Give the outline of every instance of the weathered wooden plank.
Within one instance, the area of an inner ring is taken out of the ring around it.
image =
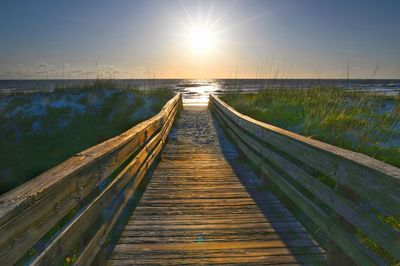
[[[263,219],[267,221],[270,216],[262,212],[257,214],[253,213],[249,214],[243,213],[239,214],[215,213],[196,213],[192,214],[162,215],[163,214],[148,216],[143,215],[143,216],[135,214],[131,219],[132,221],[137,220],[155,221],[159,220],[168,222],[169,221],[178,221],[187,219],[190,220],[195,220],[201,222],[202,220],[221,219],[232,219],[236,220],[245,219],[249,219],[253,218],[254,220]],[[285,218],[296,220],[292,215],[289,215]]]
[[[241,233],[239,228],[237,231],[229,234],[227,233],[223,234],[215,233],[210,234],[202,233],[182,235],[176,235],[168,236],[164,234],[156,235],[140,235],[128,236],[124,235],[119,238],[118,244],[131,244],[154,243],[158,243],[162,242],[169,243],[191,243],[196,242],[198,243],[215,242],[248,241],[257,241],[280,240],[284,241],[295,240],[308,240],[311,238],[307,232],[302,232],[296,233],[292,232],[288,234],[286,233],[265,233],[261,231],[259,233],[255,230],[252,232],[246,231],[246,234]],[[310,242],[310,246],[311,244],[314,242]]]
[[[173,186],[163,187],[158,187],[152,186],[151,188],[147,187],[146,190],[150,192],[159,193],[159,195],[166,195],[170,196],[170,195],[175,193],[179,193],[183,196],[187,194],[188,196],[194,193],[201,196],[201,195],[217,191],[218,189],[218,194],[231,194],[229,193],[236,194],[249,192],[254,194],[261,193],[265,193],[266,190],[263,190],[258,187],[254,186],[251,188],[245,189],[241,186],[226,185],[210,186],[207,187],[195,186],[192,187],[188,185],[189,186],[181,186],[177,187]],[[152,197],[157,195],[150,195],[146,197]],[[209,196],[217,195],[213,193]]]
[[[279,228],[279,227],[298,226],[298,223],[293,221],[285,222],[287,221],[279,222],[272,222],[274,223],[263,222],[260,218],[258,222],[242,224],[205,224],[207,223],[201,224],[169,224],[168,226],[160,225],[137,225],[139,224],[131,225],[129,222],[126,227],[125,227],[127,231],[137,230],[152,231],[171,231],[176,230],[180,231],[185,230],[196,230],[219,229],[258,229],[274,227]]]
[[[218,210],[223,209],[228,207],[232,209],[254,210],[262,210],[255,202],[230,202],[225,204],[216,202],[217,203],[202,204],[200,199],[197,203],[191,204],[177,204],[179,203],[174,204],[154,205],[142,203],[144,204],[138,207],[137,206],[137,211],[164,210],[172,210],[176,209],[189,210],[195,210],[201,204],[203,210]],[[269,202],[265,201],[260,203],[261,204],[267,208],[279,207],[282,206],[280,203],[275,204],[271,204],[265,205]]]
[[[77,198],[78,196],[75,192],[76,187],[75,182],[68,182],[63,187],[56,190],[42,199],[48,202],[44,207],[40,204],[34,205],[30,208],[24,211],[23,215],[16,217],[1,227],[1,240],[0,255],[4,263],[15,261],[20,254],[19,252],[28,249],[42,236],[43,232],[47,232],[55,223],[66,215],[61,210],[70,209],[78,204]],[[56,200],[60,198],[65,198],[60,203]],[[43,221],[43,214],[46,214],[47,219]],[[32,227],[37,230],[28,229]],[[26,230],[21,231],[21,227]]]
[[[229,249],[223,249],[201,250],[201,252],[194,250],[190,250],[178,249],[171,252],[165,252],[157,250],[148,250],[144,251],[119,253],[114,257],[116,260],[121,259],[125,259],[145,257],[151,255],[151,257],[161,259],[178,259],[183,257],[195,259],[196,258],[223,257],[228,257],[233,258],[239,256],[263,256],[280,255],[313,254],[323,254],[322,250],[314,245],[309,247],[293,247],[289,248],[285,247],[279,248],[251,248]]]
[[[132,217],[132,220],[144,220],[148,221],[159,220],[171,221],[185,219],[189,219],[194,220],[198,219],[203,220],[203,219],[207,220],[216,219],[231,219],[238,220],[246,218],[252,218],[255,220],[262,219],[269,220],[270,216],[265,214],[261,212],[257,213],[217,213],[219,212],[212,213],[208,213],[203,213],[181,214],[176,214],[172,213],[168,215],[161,214],[157,215],[148,216],[144,215],[135,215],[135,217]],[[288,215],[286,218],[295,220],[292,215]]]
[[[186,191],[184,193],[177,191],[169,191],[166,193],[160,193],[157,195],[147,196],[143,200],[144,204],[146,202],[151,204],[153,203],[158,203],[152,201],[158,200],[161,204],[165,204],[167,200],[171,200],[172,202],[176,202],[176,196],[180,196],[179,197],[182,203],[185,199],[189,200],[216,199],[233,199],[231,200],[240,199],[252,199],[252,204],[255,200],[259,199],[260,203],[262,203],[262,192],[257,194],[259,194],[259,198],[255,192],[251,196],[247,195],[242,192],[238,193],[211,193],[213,192],[207,193],[208,192],[202,193],[197,193],[195,192],[189,193]]]
[[[214,192],[222,194],[229,193],[245,193],[250,191],[259,192],[265,192],[261,186],[255,186],[248,188],[243,188],[243,185],[220,185],[212,183],[205,187],[199,186],[176,186],[178,187],[173,186],[159,187],[155,186],[147,187],[146,190],[151,191],[157,192],[161,194],[165,193],[165,194],[169,195],[174,192],[179,193],[189,193],[187,194],[195,193],[199,193],[199,194],[203,193]]]
[[[307,234],[301,226],[295,227],[290,224],[286,227],[281,227],[277,228],[273,227],[258,228],[254,229],[253,228],[225,229],[209,229],[205,230],[201,229],[195,230],[172,230],[154,231],[150,231],[128,230],[123,232],[122,237],[130,237],[132,238],[137,236],[140,237],[158,237],[162,236],[169,237],[180,236],[185,237],[198,236],[206,238],[215,236],[234,235],[242,236],[255,235],[263,236],[264,235],[277,235],[277,236],[285,234],[291,235],[300,234]],[[309,234],[308,237],[309,240]]]
[[[158,215],[164,215],[168,216],[177,215],[194,215],[197,213],[202,215],[206,214],[215,213],[213,214],[220,213],[221,213],[222,209],[218,209],[201,211],[197,212],[194,210],[180,210],[174,209],[176,210],[153,210],[143,211],[138,215],[145,215],[149,216]],[[227,210],[222,213],[228,217],[228,216],[237,214],[241,214],[256,215],[263,214],[263,212],[257,211],[248,210],[234,209],[230,209],[232,210]]]
[[[231,182],[215,181],[207,182],[203,180],[182,180],[181,182],[177,182],[173,179],[166,179],[164,183],[162,182],[155,182],[150,184],[152,189],[157,189],[164,184],[162,188],[164,190],[172,190],[181,191],[187,189],[196,190],[213,189],[211,188],[218,189],[228,189],[230,188],[235,189],[238,187],[234,187],[239,183],[248,187],[248,191],[256,190],[257,191],[268,191],[268,189],[263,187],[260,185],[247,182],[240,183],[239,179]],[[167,184],[166,182],[171,182]]]
[[[260,223],[260,219],[265,224],[270,224],[278,221],[283,222],[292,222],[297,220],[292,216],[288,215],[276,218],[276,216],[268,217],[269,218],[263,217],[259,217],[251,215],[244,218],[232,217],[227,216],[216,218],[211,219],[206,217],[198,217],[202,220],[195,220],[194,217],[190,218],[171,219],[167,219],[163,215],[161,219],[155,219],[150,216],[148,220],[144,215],[142,219],[136,218],[132,220],[129,220],[128,224],[131,225],[171,225],[169,224],[180,225],[211,224],[231,224],[254,223]]]
[[[269,256],[251,257],[247,256],[237,257],[234,258],[235,263],[245,265],[255,265],[256,263],[259,265],[276,265],[281,264],[288,265],[292,264],[297,265],[304,265],[308,263],[315,265],[319,265],[316,263],[322,263],[326,260],[324,258],[318,255],[310,255],[301,255],[293,256],[289,255]],[[205,264],[209,265],[212,264],[216,265],[231,264],[233,259],[229,258],[220,258],[186,259],[169,260],[165,260],[161,263],[159,259],[154,260],[147,258],[143,258],[141,259],[132,259],[127,261],[123,260],[112,260],[111,265],[183,265],[194,265]]]
[[[212,205],[218,203],[222,205],[249,205],[247,204],[255,205],[255,199],[249,195],[245,195],[241,194],[240,196],[235,195],[232,197],[227,197],[221,196],[217,199],[209,198],[202,198],[198,199],[188,198],[173,198],[166,201],[163,199],[158,200],[156,199],[152,199],[146,200],[147,197],[143,199],[142,204],[146,206],[146,203],[155,204],[159,204],[176,205],[180,203],[187,204],[196,204],[200,203],[206,205]],[[267,198],[265,203],[269,202]]]
[[[251,241],[245,242],[243,241],[223,243],[219,242],[214,242],[205,244],[191,243],[179,243],[157,244],[149,244],[133,245],[123,244],[115,246],[115,252],[122,253],[128,253],[131,251],[156,250],[161,251],[186,250],[224,250],[235,249],[258,248],[284,248],[292,246],[297,247],[306,247],[310,246],[310,240],[296,240],[290,241],[272,240],[270,241]]]

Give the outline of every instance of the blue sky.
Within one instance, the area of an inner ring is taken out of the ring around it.
[[[105,1],[57,1],[15,1],[2,0],[0,4],[0,79],[21,78],[92,78],[97,76],[123,78],[223,78],[236,77],[321,78],[342,78],[346,76],[346,66],[349,61],[350,78],[400,78],[400,1],[343,1],[293,0],[259,1],[254,0],[218,1],[172,1],[163,0],[131,1],[127,0]]]

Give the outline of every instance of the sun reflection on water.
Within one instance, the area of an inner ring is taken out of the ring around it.
[[[208,104],[209,95],[218,91],[221,90],[221,86],[218,82],[211,80],[191,80],[184,83],[180,84],[182,95],[184,105],[190,105],[203,106]]]

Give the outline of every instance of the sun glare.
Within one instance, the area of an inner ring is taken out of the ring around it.
[[[214,48],[215,44],[214,35],[211,29],[204,26],[195,26],[190,29],[189,34],[188,40],[189,42],[189,46],[191,47],[192,51],[198,54],[202,54],[206,53],[210,51]]]
[[[214,17],[212,5],[208,7],[208,11],[204,12],[202,8],[198,9],[196,14],[191,14],[183,3],[183,10],[185,14],[184,16],[179,16],[178,20],[180,24],[182,31],[176,34],[180,39],[183,49],[178,51],[185,57],[191,58],[193,63],[204,63],[204,60],[210,58],[214,58],[221,54],[221,46],[225,44],[225,37],[224,33],[225,29],[221,22],[226,13],[221,11],[218,17]]]

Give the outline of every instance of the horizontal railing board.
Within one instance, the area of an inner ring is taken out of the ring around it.
[[[83,198],[88,195],[105,176],[105,172],[109,174],[119,166],[123,161],[121,157],[119,163],[113,158],[118,157],[118,152],[112,151],[111,158],[105,156],[89,167],[79,172],[74,176],[76,179],[66,183],[62,183],[52,189],[59,190],[67,190],[67,186],[73,190],[69,196],[64,193],[51,193],[52,191],[46,191],[46,194],[54,194],[54,200],[49,202],[46,196],[40,197],[38,201],[24,210],[17,216],[0,227],[0,234],[5,237],[0,238],[0,254],[4,259],[8,257],[13,260],[18,257],[37,241],[59,221],[59,217],[63,217],[74,207],[79,203],[79,199]],[[75,199],[75,203],[72,207],[64,203],[64,201],[70,201],[71,197]],[[92,182],[87,182],[85,187],[80,181],[85,177]],[[144,133],[149,131],[145,129],[139,133],[140,139],[143,139]],[[141,146],[136,144],[135,147],[131,147],[133,152]],[[52,211],[57,211],[58,215],[54,216],[49,215]],[[43,224],[43,219],[46,226],[35,227],[35,224]],[[54,210],[50,209],[45,206],[54,204]],[[97,164],[102,165],[103,161],[106,166],[99,168]],[[34,235],[34,237],[26,238],[25,235]],[[31,209],[36,209],[34,216]],[[9,233],[13,238],[6,238]],[[86,175],[82,171],[88,171]],[[20,223],[21,220],[25,222]],[[100,174],[103,178],[99,177]],[[110,165],[113,167],[108,167]]]
[[[57,166],[47,171],[17,188],[5,194],[0,197],[0,225],[12,219],[12,217],[20,213],[26,208],[38,202],[43,197],[52,192],[51,191],[60,187],[71,178],[81,175],[81,173],[87,169],[100,180],[100,176],[110,172],[118,166],[116,159],[118,158],[118,154],[115,154],[114,150],[106,149],[105,153],[109,156],[113,154],[112,158],[106,158],[106,155],[98,156],[94,156],[91,151],[87,154],[83,152],[76,155]],[[136,132],[131,134],[131,138],[135,138],[133,146],[127,148],[134,149],[140,147],[140,140],[145,140],[144,136],[148,130],[149,122],[146,121],[138,125]],[[101,159],[111,161],[107,164],[113,167],[104,167],[110,170],[102,174],[106,170],[95,168],[99,165],[95,164]],[[115,140],[120,144],[120,139],[117,137],[112,139]],[[108,145],[111,142],[107,141]]]
[[[231,116],[238,119],[239,119],[243,125],[256,128],[258,130],[266,129],[272,132],[285,136],[289,137],[294,140],[296,140],[303,144],[308,144],[314,148],[318,148],[323,151],[327,151],[328,152],[350,160],[356,161],[358,164],[378,170],[390,176],[400,178],[400,172],[399,168],[390,165],[380,161],[372,158],[366,155],[348,150],[326,143],[310,138],[306,137],[284,129],[265,123],[261,122],[250,117],[242,114],[237,111],[218,98],[217,96],[211,96],[211,100],[218,105],[224,107],[223,112],[226,110],[230,112],[227,113],[235,116]],[[259,135],[260,138],[260,132]]]
[[[351,189],[364,198],[370,199],[375,205],[370,207],[377,207],[384,212],[385,215],[392,215],[400,218],[400,204],[394,204],[394,202],[400,202],[400,169],[359,153],[357,153],[340,148],[315,140],[263,123],[241,114],[225,103],[215,97],[211,97],[211,101],[222,108],[222,112],[230,118],[243,129],[261,138],[268,143],[281,149],[319,171],[329,176],[339,182],[343,185]]]
[[[359,206],[343,197],[335,191],[319,181],[302,169],[281,156],[266,148],[261,144],[252,138],[248,136],[226,117],[222,116],[222,120],[229,126],[229,129],[233,130],[241,141],[245,143],[260,154],[264,158],[271,162],[293,179],[298,182],[311,193],[338,214],[342,216],[355,226],[363,231],[386,250],[399,259],[400,259],[400,245],[393,245],[400,237],[400,233],[390,226],[381,221],[377,216],[370,212],[364,210]]]
[[[323,230],[333,239],[340,244],[340,246],[347,250],[351,250],[351,256],[354,260],[362,263],[362,265],[376,265],[377,260],[370,257],[368,252],[364,249],[352,238],[347,233],[344,229],[332,222],[334,218],[328,215],[321,210],[311,201],[289,183],[272,168],[263,162],[261,160],[257,154],[250,150],[247,146],[236,134],[229,130],[228,129],[228,134],[238,146],[243,153],[251,160],[253,164],[261,170],[263,174],[269,177],[274,184],[277,185],[282,192],[299,207]],[[221,117],[221,114],[217,114],[217,119],[223,124],[224,122]]]
[[[141,123],[121,134],[117,136],[85,150],[73,156],[69,159],[18,187],[0,196],[0,225],[7,221],[13,214],[12,210],[16,210],[15,212],[19,213],[21,209],[33,204],[34,201],[45,195],[47,191],[60,184],[60,182],[65,181],[69,176],[74,174],[83,168],[86,168],[95,163],[100,159],[125,145],[136,138],[139,133],[144,132],[148,135],[152,131],[159,128],[166,118],[166,116],[174,106],[178,99],[174,98],[165,105],[159,114]]]
[[[104,206],[108,206],[114,197],[125,187],[132,177],[138,170],[144,168],[147,172],[147,168],[144,164],[146,159],[149,154],[148,151],[152,151],[155,145],[159,143],[161,131],[153,138],[151,140],[139,153],[105,189],[101,194],[89,204],[75,220],[71,223],[68,226],[51,244],[33,263],[33,265],[44,265],[57,264],[57,260],[59,257],[63,257],[68,253],[69,249],[80,237],[80,236],[92,226],[91,222],[98,218]],[[135,178],[135,185],[138,178]]]
[[[115,208],[115,212],[101,227],[96,233],[95,235],[87,245],[79,257],[76,263],[78,265],[87,265],[91,263],[94,259],[101,249],[104,243],[109,232],[116,222],[123,209],[129,198],[131,198],[136,189],[136,186],[130,186],[126,191],[121,199]],[[158,155],[164,145],[165,139],[169,132],[172,126],[175,117],[177,112],[177,108],[175,108],[170,115],[167,121],[160,132],[157,135],[141,152],[153,150],[156,143],[158,143],[157,147],[154,150],[151,157],[147,161],[151,164],[156,156]],[[138,169],[131,164],[127,166],[121,174],[124,175],[133,175]],[[143,175],[147,172],[147,168],[146,171],[142,171],[137,175],[135,180],[141,180],[142,177],[139,175]],[[161,139],[161,140],[157,142],[153,141],[156,139]]]
[[[287,192],[288,188],[283,186],[292,185],[286,178],[295,181],[338,214],[352,224],[363,231],[368,237],[376,242],[395,258],[399,259],[400,255],[400,249],[398,241],[400,238],[400,233],[390,226],[384,223],[373,213],[358,203],[344,197],[334,190],[322,183],[281,155],[276,153],[276,147],[286,153],[293,151],[288,148],[293,143],[297,143],[297,152],[301,150],[303,158],[307,156],[307,160],[301,159],[306,164],[318,164],[319,160],[313,160],[316,154],[314,150],[310,153],[305,152],[303,146],[307,146],[311,143],[302,143],[299,139],[291,140],[289,135],[282,136],[282,130],[278,129],[279,133],[270,131],[267,139],[264,131],[269,131],[270,127],[264,128],[262,123],[257,121],[258,125],[254,127],[249,126],[254,119],[252,119],[239,113],[217,98],[212,96],[211,99],[211,106],[219,121],[225,124],[228,132],[242,150],[245,150],[245,154],[251,158],[252,162],[266,174],[271,176],[275,176],[274,181],[282,191]],[[342,230],[343,237],[349,239],[344,242],[342,238],[338,243],[337,235],[327,232],[329,236],[350,254],[353,259],[359,262],[363,258],[372,263],[380,260],[374,255],[355,241],[354,237],[340,228],[340,225],[335,225],[338,229]],[[318,220],[315,222],[322,228],[328,230],[332,230],[332,225],[336,219],[333,216],[331,220],[325,220],[326,224],[322,226]],[[288,177],[282,176],[267,164],[272,164]],[[264,142],[273,144],[274,150],[268,149]],[[330,155],[328,150],[324,150],[324,156],[333,156],[338,157],[337,154]],[[352,167],[365,167],[365,165],[359,165],[357,161]],[[398,171],[395,167],[389,166],[384,168]],[[395,201],[388,207],[389,213],[395,203]],[[354,256],[354,252],[361,251],[360,255]],[[398,177],[386,177],[393,178],[396,185]],[[348,160],[348,158],[339,158],[339,160]],[[339,167],[335,166],[331,168],[342,168],[343,172],[343,166]],[[369,197],[363,201],[373,200]],[[386,197],[386,194],[381,194],[380,197]],[[353,247],[345,246],[352,243]],[[261,158],[264,158],[268,163],[264,162]],[[275,140],[280,137],[279,143]],[[313,213],[306,212],[309,216]],[[314,220],[316,218],[311,216],[309,217]],[[309,149],[314,149],[313,147],[306,147]],[[299,204],[293,197],[294,202]],[[379,178],[374,177],[375,181]],[[327,145],[328,148],[333,145]],[[294,186],[292,189],[297,190]],[[290,134],[298,135],[290,132]],[[377,164],[385,164],[380,162]],[[375,160],[371,158],[368,160]]]
[[[81,152],[57,166],[47,171],[30,181],[5,194],[0,197],[0,254],[0,261],[7,263],[12,263],[16,261],[45,234],[62,218],[95,188],[103,179],[107,177],[116,169],[150,137],[156,132],[181,100],[181,96],[177,95],[166,104],[158,115],[141,123],[120,135]]]
[[[177,112],[178,106],[176,106],[170,113],[163,127],[147,144],[125,168],[108,187],[111,191],[111,189],[116,193],[120,193],[125,186],[131,181],[131,177],[134,176],[133,185],[126,189],[135,192],[143,177],[147,172],[157,155],[160,153],[161,149],[164,145],[163,139],[165,139],[169,132]],[[68,247],[62,239],[59,239],[58,243],[54,243],[53,248],[48,250],[47,254],[52,255],[50,258],[54,260],[45,259],[46,252],[43,252],[40,259],[35,260],[34,265],[46,265],[55,263],[60,254],[60,250],[57,246],[63,245],[65,251],[68,251]],[[94,258],[94,254],[88,254],[84,249],[85,253],[79,256],[78,262],[89,261]],[[70,238],[71,232],[68,230],[64,230],[64,239]],[[107,228],[100,227],[100,234],[102,234]],[[98,198],[100,200],[105,197],[103,192]],[[121,201],[121,208],[128,201]],[[86,221],[85,217],[79,217],[82,222]],[[113,223],[105,223],[106,226],[110,227]],[[118,210],[114,216],[118,218]],[[89,244],[93,244],[93,242],[89,240]],[[96,239],[97,234],[92,238]],[[95,199],[92,203],[93,205],[96,201]],[[82,232],[86,231],[81,229]],[[77,236],[80,236],[78,232]]]

